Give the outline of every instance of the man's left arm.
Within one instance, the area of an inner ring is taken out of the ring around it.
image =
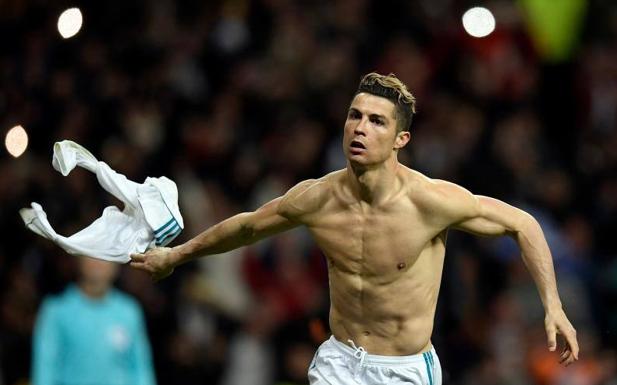
[[[557,288],[555,275],[551,253],[541,227],[535,218],[524,211],[496,199],[488,197],[474,195],[459,186],[444,182],[439,188],[443,197],[451,222],[449,227],[484,236],[497,236],[508,235],[516,241],[520,248],[523,260],[535,282],[545,310],[545,327],[547,334],[549,350],[554,352],[557,346],[556,335],[560,334],[565,338],[566,344],[559,361],[566,366],[578,359],[579,349],[575,330],[563,311]]]

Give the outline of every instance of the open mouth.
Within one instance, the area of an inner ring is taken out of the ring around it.
[[[366,149],[365,145],[358,141],[355,140],[351,142],[350,146],[353,148],[362,149]]]

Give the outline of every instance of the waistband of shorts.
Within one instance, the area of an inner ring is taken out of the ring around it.
[[[390,366],[395,365],[408,365],[428,362],[432,362],[433,360],[432,356],[436,355],[436,351],[432,345],[430,350],[426,352],[413,355],[397,356],[378,355],[366,353],[364,360],[364,365],[386,365]],[[329,340],[335,348],[349,356],[356,358],[355,354],[357,350],[346,344],[338,340],[332,335]]]

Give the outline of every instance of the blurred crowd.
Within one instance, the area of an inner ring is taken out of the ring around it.
[[[551,247],[564,308],[579,333],[580,361],[566,369],[558,366],[558,354],[548,352],[543,325],[544,314],[534,285],[511,239],[481,239],[454,232],[450,234],[433,342],[444,366],[444,384],[479,385],[617,385],[617,36],[617,2],[606,0],[543,2],[581,4],[573,15],[569,43],[560,55],[550,55],[541,31],[533,27],[534,1],[485,0],[497,19],[497,30],[485,39],[470,38],[461,27],[460,16],[471,2],[459,0],[352,0],[82,1],[7,0],[0,3],[0,120],[2,131],[20,123],[30,135],[27,153],[16,159],[0,152],[0,385],[29,383],[33,326],[43,297],[62,291],[77,276],[76,260],[48,241],[24,229],[17,210],[39,201],[59,234],[71,235],[98,217],[105,206],[119,203],[101,189],[93,175],[81,169],[64,178],[51,167],[52,144],[65,138],[76,141],[130,179],[141,182],[148,176],[168,176],[177,183],[186,227],[176,242],[183,242],[226,217],[256,208],[298,182],[345,166],[340,140],[347,108],[361,75],[372,70],[398,75],[418,98],[418,113],[411,127],[412,141],[399,155],[401,162],[434,178],[451,180],[478,194],[493,196],[527,210],[539,220]],[[158,384],[210,384],[233,385],[307,384],[306,370],[317,345],[328,336],[328,279],[323,257],[304,230],[295,230],[248,247],[181,266],[170,278],[155,284],[143,273],[124,266],[116,285],[136,298],[144,309]],[[77,6],[84,12],[84,28],[74,39],[62,40],[56,30],[56,19],[65,6]]]

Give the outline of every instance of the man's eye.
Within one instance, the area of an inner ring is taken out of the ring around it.
[[[361,116],[360,115],[358,112],[354,111],[350,111],[348,115],[350,119],[351,118],[353,119],[357,119]]]
[[[380,126],[384,125],[384,122],[380,119],[376,118],[372,118],[371,121],[373,124],[380,125]]]

